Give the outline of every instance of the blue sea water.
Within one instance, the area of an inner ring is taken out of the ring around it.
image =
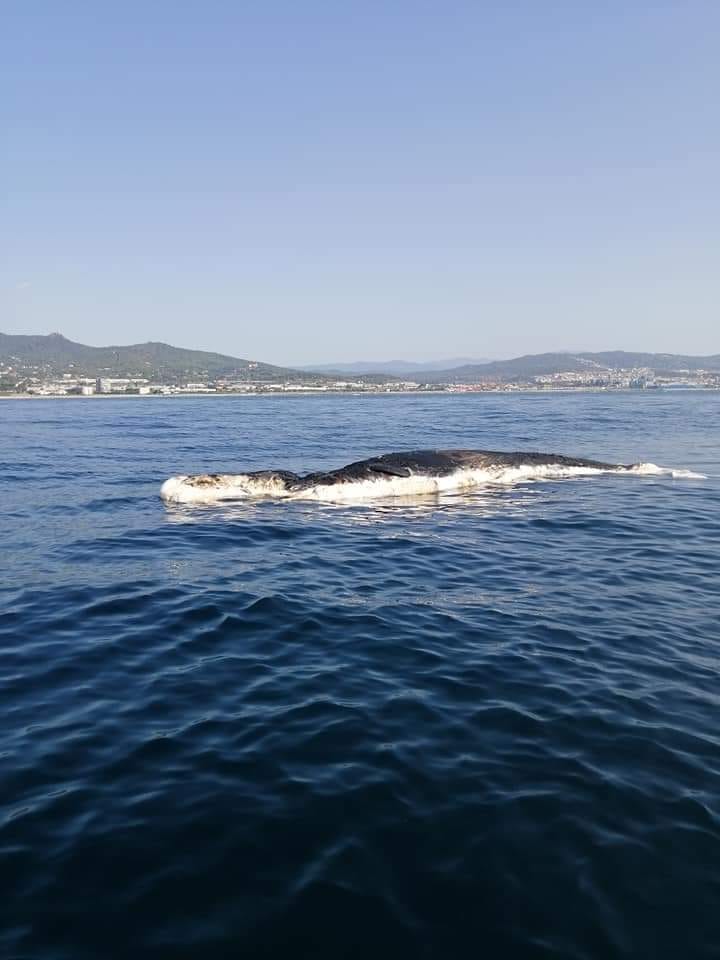
[[[0,401],[0,956],[38,960],[137,958],[437,957],[568,958],[717,958],[720,944],[720,393],[639,392],[623,394],[342,396]],[[158,499],[159,484],[173,473],[281,467],[305,472],[392,450],[423,447],[550,450],[620,462],[647,461],[704,473],[707,479],[607,475],[395,502],[349,505],[284,502],[169,508]]]

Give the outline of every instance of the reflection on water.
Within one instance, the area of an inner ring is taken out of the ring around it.
[[[382,522],[410,522],[419,517],[432,517],[453,510],[470,510],[475,518],[491,516],[499,512],[521,511],[542,500],[542,492],[525,488],[513,489],[490,487],[485,489],[449,491],[374,499],[355,503],[293,500],[222,500],[212,504],[163,504],[165,520],[169,523],[220,523],[263,520],[272,520],[277,509],[283,511],[290,521],[305,522],[339,519],[350,524],[368,524]]]

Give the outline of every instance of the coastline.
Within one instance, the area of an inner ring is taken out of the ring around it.
[[[509,389],[493,388],[476,389],[392,390],[338,390],[308,389],[300,391],[264,390],[253,392],[223,392],[201,391],[147,394],[126,393],[64,394],[0,393],[0,400],[26,400],[30,401],[59,400],[81,401],[126,399],[137,400],[205,398],[250,398],[263,396],[297,398],[308,396],[386,396],[390,395],[405,396],[453,396],[464,395],[475,396],[485,394],[497,395],[598,394],[657,394],[720,392],[720,387],[704,386],[689,386],[655,387],[651,389],[642,389],[627,387],[610,388],[600,387],[557,387],[535,388],[528,386]]]

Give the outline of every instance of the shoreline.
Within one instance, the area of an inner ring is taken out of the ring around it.
[[[151,394],[115,393],[83,395],[79,394],[63,394],[41,395],[25,393],[0,393],[0,400],[21,400],[34,401],[57,400],[116,400],[121,399],[140,400],[206,398],[222,399],[267,397],[344,396],[459,396],[476,396],[486,394],[496,395],[599,394],[643,394],[701,392],[720,392],[720,387],[704,386],[684,386],[662,387],[647,389],[623,387],[614,388],[592,387],[558,387],[542,388],[524,387],[512,389],[491,388],[479,390],[457,389],[427,390],[313,390],[293,391],[271,390],[255,392],[217,392],[203,391],[167,394]]]

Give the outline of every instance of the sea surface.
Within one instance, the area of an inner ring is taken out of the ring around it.
[[[26,960],[278,958],[638,958],[695,960],[720,957],[720,392],[637,392],[616,394],[121,398],[0,401],[0,957]],[[707,475],[705,479],[607,475],[361,505],[273,502],[171,508],[158,499],[159,486],[170,474],[279,467],[300,471],[327,468],[383,452],[424,447],[548,450],[620,462],[650,461]]]

